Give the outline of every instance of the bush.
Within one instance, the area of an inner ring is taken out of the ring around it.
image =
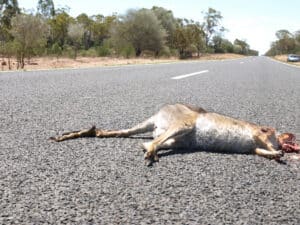
[[[62,55],[62,49],[57,42],[53,44],[51,49],[51,53],[55,55],[56,55],[57,59]]]
[[[295,52],[296,54],[300,54],[300,45],[296,47]]]
[[[145,58],[151,58],[155,57],[155,52],[150,50],[144,50],[143,52],[142,50],[141,56]]]
[[[159,55],[157,56],[162,57],[171,57],[172,56],[170,48],[167,46],[163,46],[163,48],[159,51]]]
[[[97,57],[98,55],[97,49],[95,48],[90,48],[87,50],[81,50],[79,53],[80,56],[85,57]]]
[[[123,16],[119,22],[111,32],[111,37],[115,47],[119,48],[118,47],[121,42],[124,47],[123,43],[130,43],[134,47],[136,56],[140,56],[143,51],[148,50],[155,52],[160,50],[163,46],[167,35],[166,30],[162,26],[160,22],[156,16],[153,11],[144,8],[139,10],[129,10],[125,16]],[[131,53],[131,46],[130,48],[126,48],[127,53]],[[127,58],[131,54],[125,54]]]
[[[72,47],[68,45],[64,45],[62,53],[63,56],[73,59],[75,58],[75,54],[73,49]]]
[[[233,52],[236,54],[242,54],[243,52],[243,50],[241,46],[239,45],[234,45],[233,48]]]
[[[111,50],[108,46],[104,45],[97,47],[96,53],[97,51],[97,56],[103,57],[111,55]]]
[[[211,54],[215,53],[215,51],[213,47],[209,46],[206,48],[206,53]]]
[[[192,52],[188,51],[179,51],[179,59],[183,59],[192,58]]]
[[[170,55],[175,57],[179,57],[179,53],[177,49],[172,48],[171,50],[170,48]]]
[[[96,47],[97,56],[103,57],[107,56],[111,56],[113,54],[112,45],[110,40],[107,39],[103,41],[102,45]]]
[[[119,53],[120,55],[121,56],[125,58],[130,58],[135,56],[135,50],[133,46],[129,44],[127,45],[126,45],[121,48]]]

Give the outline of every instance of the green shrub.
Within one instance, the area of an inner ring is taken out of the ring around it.
[[[135,50],[133,46],[129,44],[127,45],[126,45],[121,48],[119,53],[120,55],[121,56],[125,58],[130,58],[135,56]]]
[[[216,52],[215,51],[213,47],[209,46],[206,48],[206,53],[212,54]]]
[[[241,46],[239,45],[234,45],[233,48],[233,53],[238,54],[242,54],[243,52],[243,50]]]
[[[141,54],[142,57],[148,58],[155,57],[155,52],[150,50],[143,50]]]
[[[179,54],[178,49],[176,49],[172,48],[171,50],[170,48],[170,55],[174,57],[179,57]]]
[[[97,49],[92,47],[92,48],[87,49],[89,50],[81,50],[79,53],[80,56],[85,57],[96,57],[98,56]]]
[[[159,55],[157,56],[162,57],[171,57],[171,51],[169,47],[167,46],[163,46],[163,48],[159,51]]]
[[[103,57],[107,56],[111,56],[113,53],[111,41],[107,39],[105,39],[102,43],[101,45],[96,47],[97,56]]]
[[[57,59],[62,55],[62,49],[57,42],[53,44],[51,48],[51,53],[55,55],[56,55]]]
[[[62,54],[65,58],[66,57],[74,59],[75,58],[75,54],[73,49],[72,47],[68,45],[64,45],[63,48]]]
[[[106,45],[102,45],[98,47],[97,48],[97,55],[101,57],[103,57],[111,55],[111,49]]]

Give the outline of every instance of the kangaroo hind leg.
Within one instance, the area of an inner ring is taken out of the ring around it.
[[[66,140],[79,138],[86,137],[96,137],[100,138],[117,137],[128,137],[132,135],[149,132],[154,130],[154,121],[152,117],[145,121],[129,129],[117,130],[104,130],[98,129],[94,126],[91,128],[77,131],[73,131],[65,133],[60,136],[56,137],[51,137],[50,140],[53,140],[57,142],[65,141]]]
[[[180,125],[170,127],[165,133],[164,133],[150,142],[143,143],[143,147],[146,151],[144,158],[147,160],[154,161],[158,161],[157,150],[162,149],[176,147],[177,144],[176,144],[179,139],[184,137],[188,134],[193,131],[194,127],[193,125],[182,124]]]
[[[93,128],[76,131],[73,131],[64,133],[60,136],[54,137],[50,137],[49,140],[52,140],[58,142],[64,141],[66,140],[79,138],[84,137],[96,137],[96,130],[97,130],[95,126],[91,127]]]

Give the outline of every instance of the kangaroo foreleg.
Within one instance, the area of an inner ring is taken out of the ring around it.
[[[260,148],[256,148],[254,152],[256,154],[263,157],[270,159],[279,159],[283,156],[283,152],[281,151],[272,151],[265,149]]]

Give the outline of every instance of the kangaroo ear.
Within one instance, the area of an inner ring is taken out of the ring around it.
[[[263,127],[262,126],[261,131],[265,133],[268,132],[268,128],[267,127]]]
[[[275,131],[275,129],[271,127],[261,127],[261,131],[264,133],[274,133]]]

